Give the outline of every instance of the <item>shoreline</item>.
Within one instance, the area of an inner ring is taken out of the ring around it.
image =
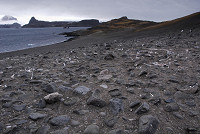
[[[58,33],[58,35],[61,35],[65,38],[60,42],[59,42],[51,44],[44,45],[27,48],[25,48],[14,50],[12,50],[4,52],[0,52],[0,59],[1,59],[12,56],[16,56],[26,54],[31,54],[43,52],[49,51],[51,49],[57,49],[54,47],[52,47],[52,45],[56,45],[65,43],[73,40],[77,38],[78,37],[72,36],[70,36],[62,35],[62,31],[61,33]],[[69,31],[69,33],[72,32],[74,31]],[[45,50],[42,50],[43,49]]]
[[[98,42],[98,37],[93,37],[92,35],[90,36],[84,36],[76,38],[71,38],[68,40],[58,43],[49,45],[41,46],[30,48],[19,50],[8,52],[6,52],[0,53],[0,60],[5,59],[3,58],[18,56],[26,55],[43,54],[45,53],[58,51],[66,49],[72,49],[84,46],[88,46],[86,45],[93,43]]]
[[[75,48],[89,46],[87,45],[98,43],[104,43],[116,40],[124,40],[129,39],[136,38],[141,36],[142,38],[146,36],[147,35],[143,35],[143,32],[135,34],[130,30],[126,30],[128,31],[119,32],[101,33],[95,33],[88,35],[83,36],[73,37],[65,41],[58,43],[49,45],[41,46],[30,48],[19,50],[8,52],[6,52],[0,53],[0,60],[4,59],[4,58],[17,56],[28,55],[37,54],[41,54],[49,52],[57,51],[65,49],[73,49]],[[133,35],[133,37],[132,37],[125,33],[127,32]]]

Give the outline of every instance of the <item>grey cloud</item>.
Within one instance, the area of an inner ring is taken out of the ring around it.
[[[44,16],[46,17],[51,16],[72,17],[70,16],[85,18],[95,18],[103,20],[108,20],[114,18],[123,16],[127,16],[133,19],[139,19],[157,21],[161,21],[173,19],[179,17],[185,16],[185,15],[200,11],[200,0],[122,0],[81,0],[19,0],[15,1],[11,0],[5,0],[1,2],[0,7],[0,11],[1,15],[7,14],[15,16],[26,16],[27,18],[33,16]]]

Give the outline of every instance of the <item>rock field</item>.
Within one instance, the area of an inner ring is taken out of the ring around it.
[[[108,42],[95,43],[85,47],[84,46],[74,49],[28,55],[9,57],[0,60],[0,103],[1,107],[0,114],[0,133],[7,134],[139,134],[200,134],[200,40],[200,33],[198,29],[191,31],[182,31],[172,34],[165,34],[154,36],[149,36],[141,37],[125,40],[112,40]]]

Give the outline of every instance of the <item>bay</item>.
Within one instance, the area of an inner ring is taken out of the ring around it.
[[[6,28],[0,28],[0,53],[9,52],[19,50],[36,47],[54,44],[58,43],[63,42],[69,39],[71,37],[66,37],[63,35],[58,35],[61,33],[66,32],[70,32],[82,29],[86,29],[89,27],[72,27],[68,28],[58,27],[53,27],[49,28]]]

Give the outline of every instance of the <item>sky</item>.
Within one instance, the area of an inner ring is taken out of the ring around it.
[[[149,20],[158,22],[170,20],[188,15],[200,11],[200,0],[0,0],[0,17],[6,15],[10,15],[16,17],[21,24],[27,24],[32,16],[37,17],[35,18],[39,20],[52,21],[77,21],[85,19],[98,19],[101,21],[107,21],[115,18],[119,18],[123,16],[126,16],[131,19]]]

